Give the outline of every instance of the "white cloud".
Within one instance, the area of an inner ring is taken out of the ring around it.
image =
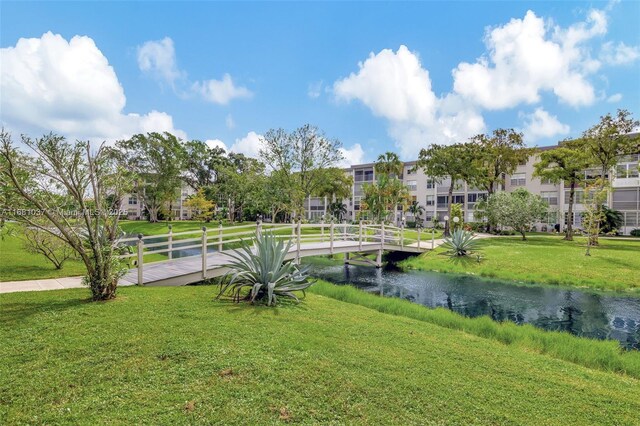
[[[232,129],[235,128],[235,122],[231,114],[228,114],[225,119],[225,124],[228,129]]]
[[[249,89],[235,84],[230,74],[226,73],[221,80],[214,79],[192,82],[187,81],[187,71],[180,70],[177,63],[173,40],[166,36],[163,40],[148,41],[139,46],[137,55],[138,65],[140,70],[151,75],[160,80],[170,84],[173,89],[182,96],[188,96],[190,92],[202,97],[206,101],[222,105],[228,104],[231,100],[239,98],[250,98],[253,94]],[[183,88],[179,88],[176,83],[182,79]]]
[[[314,99],[318,98],[321,94],[323,86],[323,82],[321,79],[320,81],[311,83],[309,84],[307,93],[309,98]]]
[[[602,46],[600,57],[604,62],[613,65],[623,65],[632,63],[640,57],[640,46],[628,46],[622,42],[621,42],[616,45],[612,42],[605,42]]]
[[[419,58],[402,44],[396,53],[389,49],[385,49],[377,54],[371,53],[369,57],[364,63],[360,62],[358,73],[351,73],[349,77],[338,81],[334,84],[334,91],[338,99],[349,100],[358,99],[372,110],[375,115],[387,118],[394,121],[432,121],[435,111],[436,97],[431,89],[431,83],[428,71],[421,67]]]
[[[229,148],[229,151],[243,154],[250,157],[259,158],[259,151],[262,146],[262,135],[257,134],[253,131],[251,131],[244,137],[236,140],[234,144]]]
[[[453,70],[454,86],[455,92],[481,106],[488,109],[499,109],[510,108],[522,103],[530,104],[539,102],[541,91],[551,91],[563,102],[572,106],[591,105],[596,99],[594,88],[587,78],[589,74],[595,72],[600,67],[600,63],[590,57],[589,49],[583,45],[593,38],[605,34],[607,30],[607,17],[603,11],[591,10],[585,22],[577,23],[565,29],[547,24],[532,11],[528,11],[523,19],[513,19],[507,24],[489,30],[485,37],[485,43],[488,49],[488,55],[480,58],[474,63],[461,63]]]
[[[20,38],[15,46],[0,49],[2,64],[0,72],[0,105],[3,123],[11,129],[30,133],[55,131],[71,139],[112,140],[128,137],[136,133],[151,131],[168,131],[182,137],[187,137],[182,131],[175,129],[172,117],[164,112],[153,111],[147,114],[123,113],[126,102],[124,91],[112,67],[90,37],[76,36],[67,41],[60,35],[47,32],[40,38]]]
[[[338,165],[338,167],[348,167],[352,165],[362,164],[364,161],[364,151],[359,143],[355,143],[351,148],[340,148],[340,152],[341,152],[344,158]]]
[[[168,83],[173,87],[175,80],[184,76],[183,72],[179,70],[176,64],[174,44],[172,38],[166,37],[164,39],[156,41],[148,41],[137,48],[137,59],[140,70],[147,72]]]
[[[521,115],[525,120],[524,137],[526,141],[534,141],[543,138],[548,138],[559,135],[564,135],[568,134],[570,130],[569,126],[560,122],[556,116],[552,116],[542,108],[536,108],[533,113]]]
[[[383,50],[377,54],[371,53],[366,61],[359,63],[359,70],[348,77],[335,82],[333,87],[336,98],[343,101],[359,100],[377,116],[383,117],[389,121],[389,133],[396,143],[403,158],[415,158],[421,148],[433,143],[449,143],[458,142],[483,131],[485,127],[483,118],[474,107],[457,95],[448,95],[440,99],[433,93],[428,71],[423,68],[417,55],[404,46],[400,46],[397,52],[387,49]]]
[[[208,147],[212,149],[215,148],[221,148],[225,150],[225,151],[229,151],[226,145],[222,140],[216,139],[210,139],[205,141],[205,143]]]
[[[616,103],[622,100],[623,96],[621,93],[617,93],[608,97],[607,100],[608,103]]]
[[[218,80],[214,79],[197,82],[192,85],[194,92],[198,93],[206,100],[210,102],[222,105],[226,105],[232,100],[238,98],[249,98],[253,95],[251,91],[244,87],[235,85],[231,76],[228,73],[223,76],[222,80]]]

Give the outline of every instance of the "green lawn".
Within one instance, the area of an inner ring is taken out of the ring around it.
[[[24,250],[22,242],[17,236],[5,235],[0,241],[0,281],[13,281],[35,279],[55,278],[84,275],[85,271],[84,264],[79,260],[69,260],[64,264],[62,269],[56,270],[52,263],[42,255],[31,254]]]
[[[116,300],[104,303],[88,303],[86,289],[0,295],[0,424],[132,424],[273,424],[278,422],[360,424],[637,424],[640,410],[640,380],[620,374],[594,370],[517,347],[405,317],[391,315],[311,293],[301,305],[286,305],[275,309],[213,301],[214,287],[203,286],[170,288],[122,288]]]
[[[410,268],[457,273],[468,273],[486,277],[525,282],[584,287],[605,290],[640,290],[640,240],[607,239],[601,238],[599,247],[592,249],[592,257],[585,256],[585,238],[578,238],[572,242],[563,241],[559,236],[532,235],[525,241],[521,241],[520,237],[499,237],[479,240],[479,247],[482,260],[479,264],[474,258],[465,260],[454,260],[444,255],[444,247],[404,262],[403,266]]]

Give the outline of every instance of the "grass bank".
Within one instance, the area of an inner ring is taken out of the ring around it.
[[[285,305],[275,309],[232,304],[212,299],[215,289],[208,286],[170,288],[121,288],[117,300],[104,303],[88,303],[86,289],[8,294],[0,296],[0,424],[48,423],[53,424],[129,424],[133,422],[151,424],[273,424],[278,422],[360,424],[633,424],[640,409],[640,380],[623,375],[591,369],[537,353],[522,346],[508,345],[405,316],[389,315],[355,304],[345,303],[313,293],[301,305]]]
[[[640,241],[616,239],[600,239],[600,246],[592,250],[592,257],[585,256],[585,238],[578,238],[572,242],[564,241],[558,236],[532,235],[524,242],[518,237],[502,237],[483,239],[478,242],[482,260],[479,264],[474,258],[460,260],[450,258],[444,255],[444,247],[401,263],[403,267],[442,272],[472,274],[484,277],[523,282],[582,287],[604,290],[623,290],[640,291]]]
[[[624,373],[640,379],[640,351],[624,351],[616,340],[604,341],[577,337],[565,332],[554,332],[541,330],[531,325],[517,325],[511,322],[497,322],[488,317],[468,318],[443,308],[432,309],[398,298],[387,298],[368,293],[350,286],[339,286],[319,280],[310,290],[314,293],[373,309],[383,313],[406,317],[451,329],[463,331],[467,333],[549,356],[593,368]]]

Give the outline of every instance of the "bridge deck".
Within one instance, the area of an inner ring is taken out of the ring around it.
[[[202,267],[202,255],[197,255],[143,265],[143,285],[170,286],[185,285],[203,280]],[[381,247],[379,242],[364,242],[360,245],[357,241],[333,241],[333,251],[331,247],[331,242],[316,242],[304,243],[300,245],[300,257],[324,255],[335,253],[376,253]],[[206,278],[220,277],[229,271],[226,266],[231,258],[226,254],[233,250],[227,250],[220,252],[208,253],[207,258],[207,265]],[[423,242],[419,248],[416,243],[403,246],[384,243],[383,251],[397,251],[415,253],[423,253],[430,244]],[[138,280],[138,269],[133,269],[120,279],[120,284],[136,284]],[[297,248],[294,244],[286,257],[287,260],[295,259],[297,252]]]

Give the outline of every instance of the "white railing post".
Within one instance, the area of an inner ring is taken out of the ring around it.
[[[363,227],[362,220],[360,220],[359,223],[359,250],[362,250],[362,243]]]
[[[418,249],[420,249],[421,231],[421,227],[418,227],[417,230],[417,243]]]
[[[222,221],[219,222],[218,233],[218,250],[220,253],[223,249],[223,245],[222,241],[223,237],[223,230]]]
[[[343,241],[347,241],[347,225],[346,220],[343,220]]]
[[[321,242],[324,242],[324,224],[325,226],[324,219],[324,215],[321,220]]]
[[[384,248],[385,238],[385,226],[384,221],[382,221],[381,228],[381,248]]]
[[[292,231],[291,233],[292,237],[295,237],[296,233],[296,222],[295,217],[292,217]]]
[[[172,225],[170,224],[167,226],[169,227],[168,244],[168,256],[169,260],[171,260],[173,256],[172,255],[172,239],[173,241],[172,232]]]
[[[137,284],[141,286],[144,284],[143,279],[143,259],[144,243],[142,234],[138,234],[137,251],[138,265],[137,263],[138,280]]]
[[[404,219],[401,223],[400,236],[400,243],[402,249],[404,246]]]
[[[203,226],[202,229],[202,280],[206,279],[207,263],[207,228]]]
[[[334,247],[334,223],[333,219],[331,219],[330,228],[330,254],[333,254],[334,250],[333,245]]]
[[[297,229],[297,237],[296,258],[296,263],[300,265],[300,261],[301,241],[301,218],[298,218]]]

